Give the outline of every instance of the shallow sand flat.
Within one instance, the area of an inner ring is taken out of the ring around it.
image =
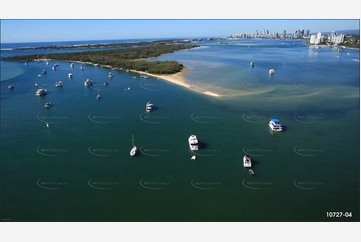
[[[196,86],[191,85],[186,83],[184,76],[189,70],[190,69],[185,68],[180,72],[175,74],[169,75],[157,75],[134,70],[130,70],[130,71],[142,74],[147,74],[147,75],[167,81],[174,83],[174,84],[182,86],[190,89],[193,91],[194,91],[207,95],[215,97],[222,97],[219,94],[205,90],[202,89]]]

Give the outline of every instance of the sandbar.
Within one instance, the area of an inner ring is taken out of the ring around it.
[[[141,74],[144,74],[173,83],[177,85],[185,87],[193,91],[204,94],[209,96],[218,97],[222,97],[219,94],[205,90],[202,89],[196,86],[188,84],[185,79],[184,76],[189,70],[188,68],[184,68],[179,72],[175,74],[171,74],[167,75],[163,74],[164,75],[157,74],[159,75],[144,72],[135,70],[128,70],[134,72]]]

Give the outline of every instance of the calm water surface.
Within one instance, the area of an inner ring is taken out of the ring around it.
[[[359,221],[360,187],[360,50],[346,49],[339,50],[326,47],[319,49],[306,46],[301,41],[251,40],[231,40],[225,45],[215,41],[198,43],[203,47],[198,50],[179,51],[150,60],[177,60],[190,70],[184,75],[188,82],[201,90],[207,90],[223,95],[219,98],[207,96],[156,78],[143,79],[137,74],[120,70],[112,70],[114,77],[108,78],[109,69],[87,65],[83,71],[77,63],[73,69],[68,62],[59,62],[56,70],[50,69],[56,62],[30,62],[26,65],[19,62],[1,62],[1,217],[3,221],[273,221]],[[200,145],[196,160],[192,161],[187,139],[192,134],[197,135]],[[280,119],[284,127],[284,133],[271,133],[267,124],[271,117]],[[241,160],[245,154],[251,154],[255,175],[250,177]],[[326,211],[350,212],[352,216],[340,218],[326,218]],[[35,96],[36,82],[49,91],[47,95],[39,97]],[[145,113],[145,104],[149,101],[154,102],[155,109],[150,113]],[[133,145],[132,136],[139,152],[134,158],[128,154]],[[2,56],[27,53],[2,49]],[[93,87],[84,87],[84,81],[88,78],[94,81]],[[55,87],[55,82],[61,80],[65,83],[62,88]],[[45,102],[52,102],[53,108],[44,108]],[[275,76],[268,75],[269,69],[275,69]],[[103,99],[95,99],[98,92]],[[48,73],[38,77],[42,70]],[[72,73],[74,78],[68,78],[68,73]],[[7,88],[12,83],[15,89]],[[102,84],[108,80],[108,87]]]

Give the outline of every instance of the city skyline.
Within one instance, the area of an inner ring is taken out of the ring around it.
[[[354,29],[359,29],[359,20],[340,19],[338,20],[317,20],[303,19],[299,20],[269,19],[256,19],[252,20],[240,19],[229,20],[225,19],[221,20],[189,20],[185,19],[159,20],[152,19],[126,20],[106,19],[102,20],[88,19],[79,20],[63,19],[64,20],[28,19],[15,20],[9,19],[1,19],[1,43],[8,43],[45,42],[57,41],[100,40],[163,38],[187,38],[210,37],[227,37],[233,34],[242,33],[251,33],[267,31],[273,33],[283,34],[285,29],[287,34],[291,34],[298,30],[304,29],[305,31],[311,28],[311,32],[327,32]],[[40,32],[48,34],[35,34]]]

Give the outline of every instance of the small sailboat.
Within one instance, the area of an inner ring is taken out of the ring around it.
[[[132,134],[132,142],[133,146],[130,152],[130,156],[132,156],[132,157],[136,155],[137,151],[137,148],[134,144],[134,137]]]
[[[100,100],[101,96],[100,98],[99,89],[98,91],[98,95],[96,97],[97,100]]]
[[[49,125],[47,121],[46,124],[47,128],[49,128]]]
[[[195,154],[194,156],[191,157],[191,160],[195,160],[196,158]]]
[[[251,169],[249,169],[249,173],[250,175],[254,175],[255,174],[253,170]]]

